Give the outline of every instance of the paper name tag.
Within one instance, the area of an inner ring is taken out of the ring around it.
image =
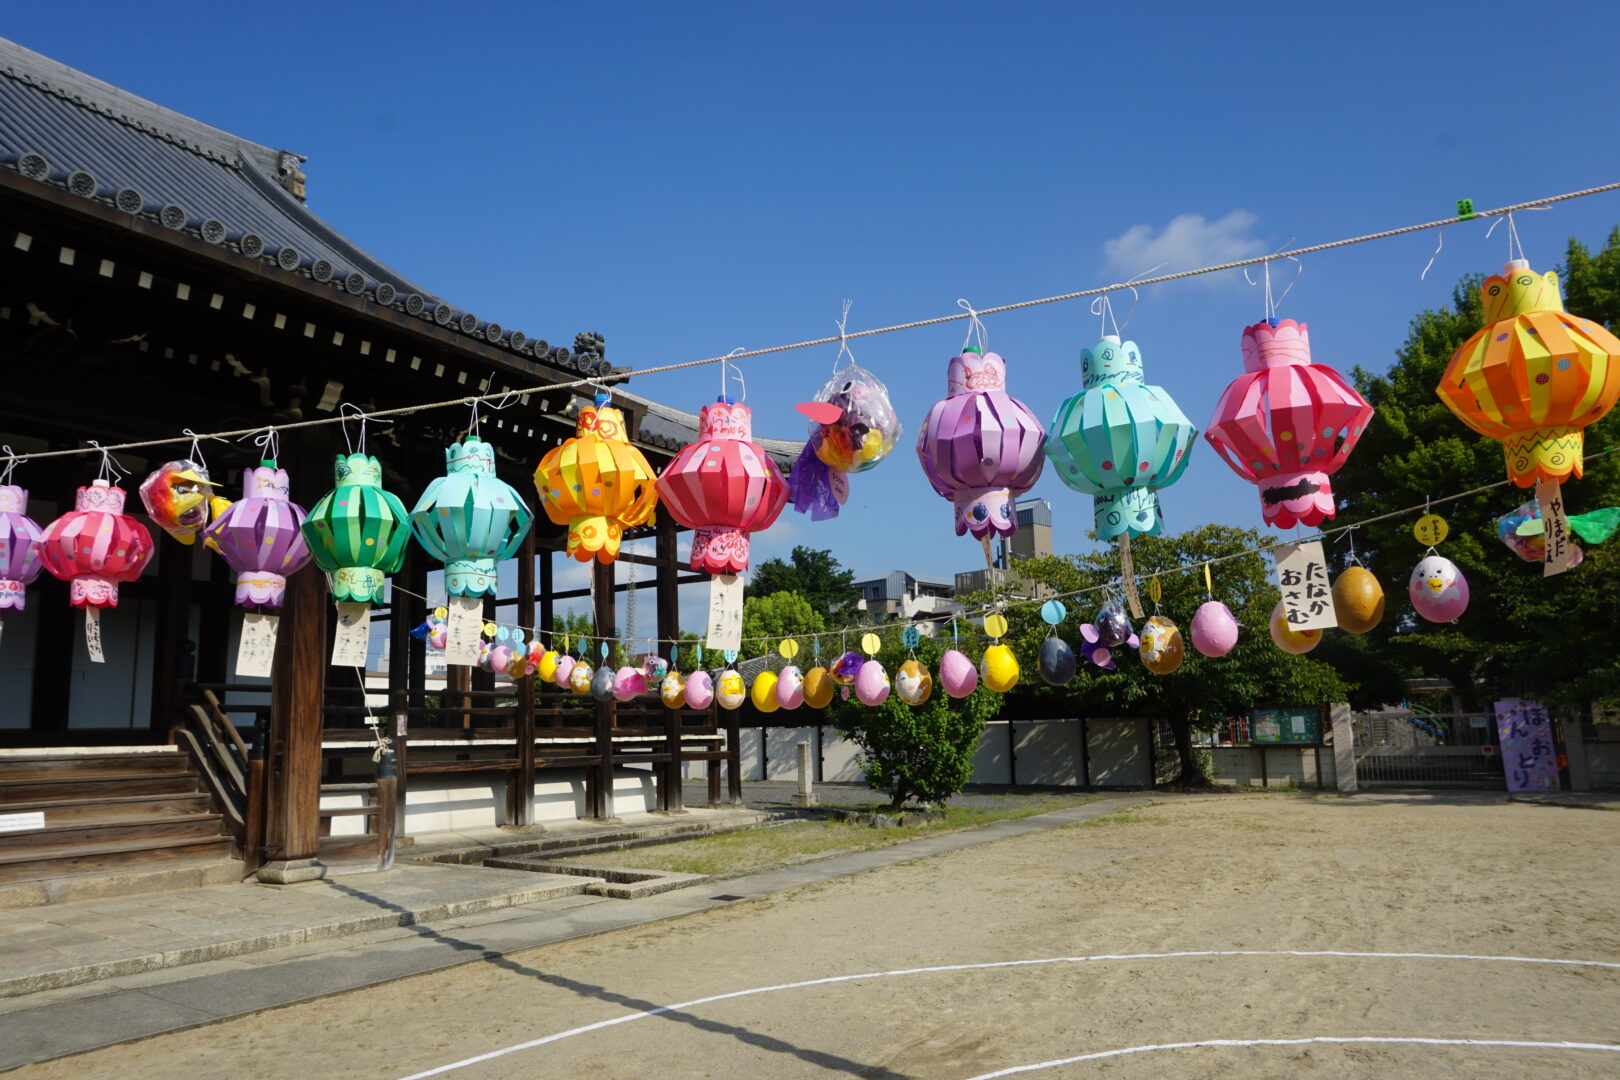
[[[370,635],[370,605],[362,603],[345,602],[338,604],[338,618],[330,664],[337,666],[364,668],[368,658]]]
[[[480,633],[483,622],[481,601],[475,598],[456,596],[447,600],[445,663],[462,666],[477,666],[479,658],[481,640]]]
[[[105,658],[102,640],[100,621],[100,609],[95,607],[85,608],[85,642],[89,659],[92,663],[105,663]]]
[[[1300,544],[1282,544],[1273,549],[1280,589],[1289,629],[1296,631],[1333,628],[1337,623],[1323,547],[1319,540]]]
[[[241,677],[270,677],[272,672],[279,620],[277,616],[263,613],[248,613],[244,616],[234,674]]]
[[[712,577],[706,644],[710,648],[724,650],[741,650],[741,633],[743,598],[743,582],[739,575],[721,574]]]
[[[1536,486],[1536,497],[1542,515],[1544,527],[1544,576],[1551,576],[1565,572],[1574,564],[1574,549],[1560,483],[1555,481],[1539,481]]]

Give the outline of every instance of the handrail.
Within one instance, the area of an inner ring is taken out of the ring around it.
[[[235,724],[231,722],[212,690],[203,689],[203,697],[209,708],[210,718],[218,730],[226,734],[236,751],[239,761],[245,763],[248,756],[247,748]]]
[[[244,819],[230,789],[221,781],[193,733],[184,727],[175,731],[176,738],[182,741],[222,810],[222,816],[231,829],[233,836],[239,841],[243,840]]]
[[[217,763],[230,781],[233,798],[240,800],[245,799],[246,781],[244,768],[246,755],[244,748],[241,762],[234,757],[229,746],[220,737],[206,710],[201,705],[193,704],[190,709],[198,735],[202,737],[209,754]]]

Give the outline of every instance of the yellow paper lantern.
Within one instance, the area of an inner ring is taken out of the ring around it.
[[[657,500],[653,469],[642,454],[628,442],[623,413],[610,405],[607,394],[598,394],[594,404],[580,409],[575,436],[546,454],[536,470],[534,480],[541,504],[552,522],[568,526],[567,552],[579,561],[610,563],[616,559],[624,531],[652,522]]]

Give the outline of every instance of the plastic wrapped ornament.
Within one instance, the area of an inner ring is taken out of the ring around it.
[[[811,401],[796,407],[811,420],[809,437],[788,478],[788,490],[795,510],[810,514],[815,521],[836,517],[848,494],[848,475],[873,469],[898,443],[904,430],[882,382],[872,373],[852,363],[834,374]]]
[[[1205,657],[1218,658],[1228,654],[1236,646],[1240,631],[1239,624],[1224,603],[1210,599],[1199,607],[1190,625],[1192,642],[1195,649]]]
[[[860,653],[850,651],[842,654],[837,660],[829,671],[829,675],[835,683],[841,686],[849,686],[853,685],[865,661]]]
[[[230,506],[229,500],[213,495],[214,484],[205,466],[190,460],[178,460],[165,463],[148,475],[138,489],[141,501],[154,524],[183,544],[192,545],[211,520]]]
[[[647,677],[640,669],[626,665],[619,668],[614,674],[612,692],[615,699],[622,702],[627,702],[646,692],[648,688]]]
[[[573,665],[568,678],[568,689],[573,693],[582,695],[590,693],[593,684],[595,672],[591,664],[582,659]]]
[[[968,657],[957,649],[947,650],[942,656],[940,663],[940,682],[947,695],[957,699],[964,698],[972,694],[978,685],[979,675],[976,667]]]
[[[804,677],[804,701],[807,706],[814,709],[825,709],[831,702],[836,689],[836,684],[826,668],[818,666],[811,669]]]
[[[1295,630],[1288,623],[1286,609],[1282,601],[1279,601],[1270,616],[1269,625],[1270,634],[1277,647],[1288,654],[1301,655],[1309,652],[1319,645],[1324,634],[1321,629]]]
[[[1122,645],[1136,648],[1139,644],[1139,639],[1132,628],[1123,606],[1117,601],[1108,601],[1099,612],[1094,623],[1081,624],[1082,654],[1087,661],[1111,671],[1118,669],[1111,652]]]
[[[795,710],[805,702],[805,681],[800,669],[789,663],[778,673],[775,688],[777,702],[784,710]]]
[[[777,697],[778,676],[767,669],[756,676],[749,690],[749,699],[757,711],[767,714],[777,711],[781,707]]]
[[[659,693],[662,704],[669,709],[681,709],[687,706],[686,687],[686,679],[679,671],[671,669],[664,676],[659,685]]]
[[[546,650],[542,654],[536,666],[536,674],[539,679],[545,682],[554,682],[559,662],[561,658],[559,653],[554,650]]]
[[[1145,667],[1151,672],[1161,675],[1173,673],[1182,665],[1185,655],[1185,648],[1182,634],[1174,622],[1159,615],[1153,615],[1146,620],[1140,634],[1139,655]]]
[[[562,654],[557,657],[552,680],[555,685],[563,689],[570,689],[572,681],[572,671],[577,662],[575,658],[567,654]]]
[[[1076,674],[1077,666],[1075,654],[1067,642],[1060,637],[1050,636],[1043,640],[1039,652],[1037,670],[1042,680],[1049,685],[1058,686],[1067,686]]]
[[[709,708],[715,699],[715,691],[712,679],[706,671],[698,670],[690,674],[685,680],[685,695],[688,706],[693,709],[702,710]]]
[[[726,669],[715,682],[715,699],[721,709],[732,710],[739,708],[746,699],[746,689],[742,675],[735,669]]]
[[[596,701],[610,701],[614,696],[616,673],[610,664],[604,662],[594,670],[589,683],[589,692]]]
[[[1451,622],[1460,617],[1467,608],[1470,598],[1469,587],[1460,569],[1447,558],[1430,553],[1414,567],[1409,582],[1409,596],[1414,608],[1421,617],[1434,622]]]
[[[891,691],[891,685],[888,675],[880,662],[874,659],[863,662],[854,684],[855,694],[862,703],[869,706],[879,705],[886,701]]]
[[[1363,567],[1352,565],[1340,574],[1332,585],[1332,596],[1338,627],[1350,633],[1365,634],[1377,626],[1384,615],[1385,601],[1383,589],[1375,576]]]
[[[983,681],[988,688],[998,693],[1005,693],[1017,683],[1020,672],[1017,660],[1009,646],[997,643],[988,647],[984,654],[982,675]]]
[[[895,691],[904,703],[911,706],[919,706],[924,704],[930,699],[933,689],[933,679],[925,666],[913,657],[905,661],[897,671],[894,681]]]
[[[670,670],[669,662],[660,656],[648,654],[644,659],[641,669],[648,686],[660,683],[665,676]]]

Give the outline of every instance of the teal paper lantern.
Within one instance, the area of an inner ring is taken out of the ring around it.
[[[1136,344],[1109,334],[1092,349],[1082,351],[1083,390],[1059,406],[1045,450],[1063,481],[1072,489],[1094,496],[1095,526],[1099,539],[1159,534],[1162,527],[1157,491],[1175,482],[1186,468],[1197,430],[1163,388],[1145,384],[1140,351]]]
[[[420,544],[431,555],[445,564],[446,595],[476,598],[497,594],[496,564],[513,556],[532,525],[532,513],[514,489],[496,476],[493,446],[473,435],[446,448],[447,474],[432,480],[410,513],[412,528]]]
[[[315,504],[301,528],[316,565],[331,576],[332,593],[337,602],[371,603],[381,601],[385,575],[396,572],[401,566],[410,536],[406,511],[399,498],[381,487],[381,467],[376,458],[360,453],[336,457],[336,486]]]

